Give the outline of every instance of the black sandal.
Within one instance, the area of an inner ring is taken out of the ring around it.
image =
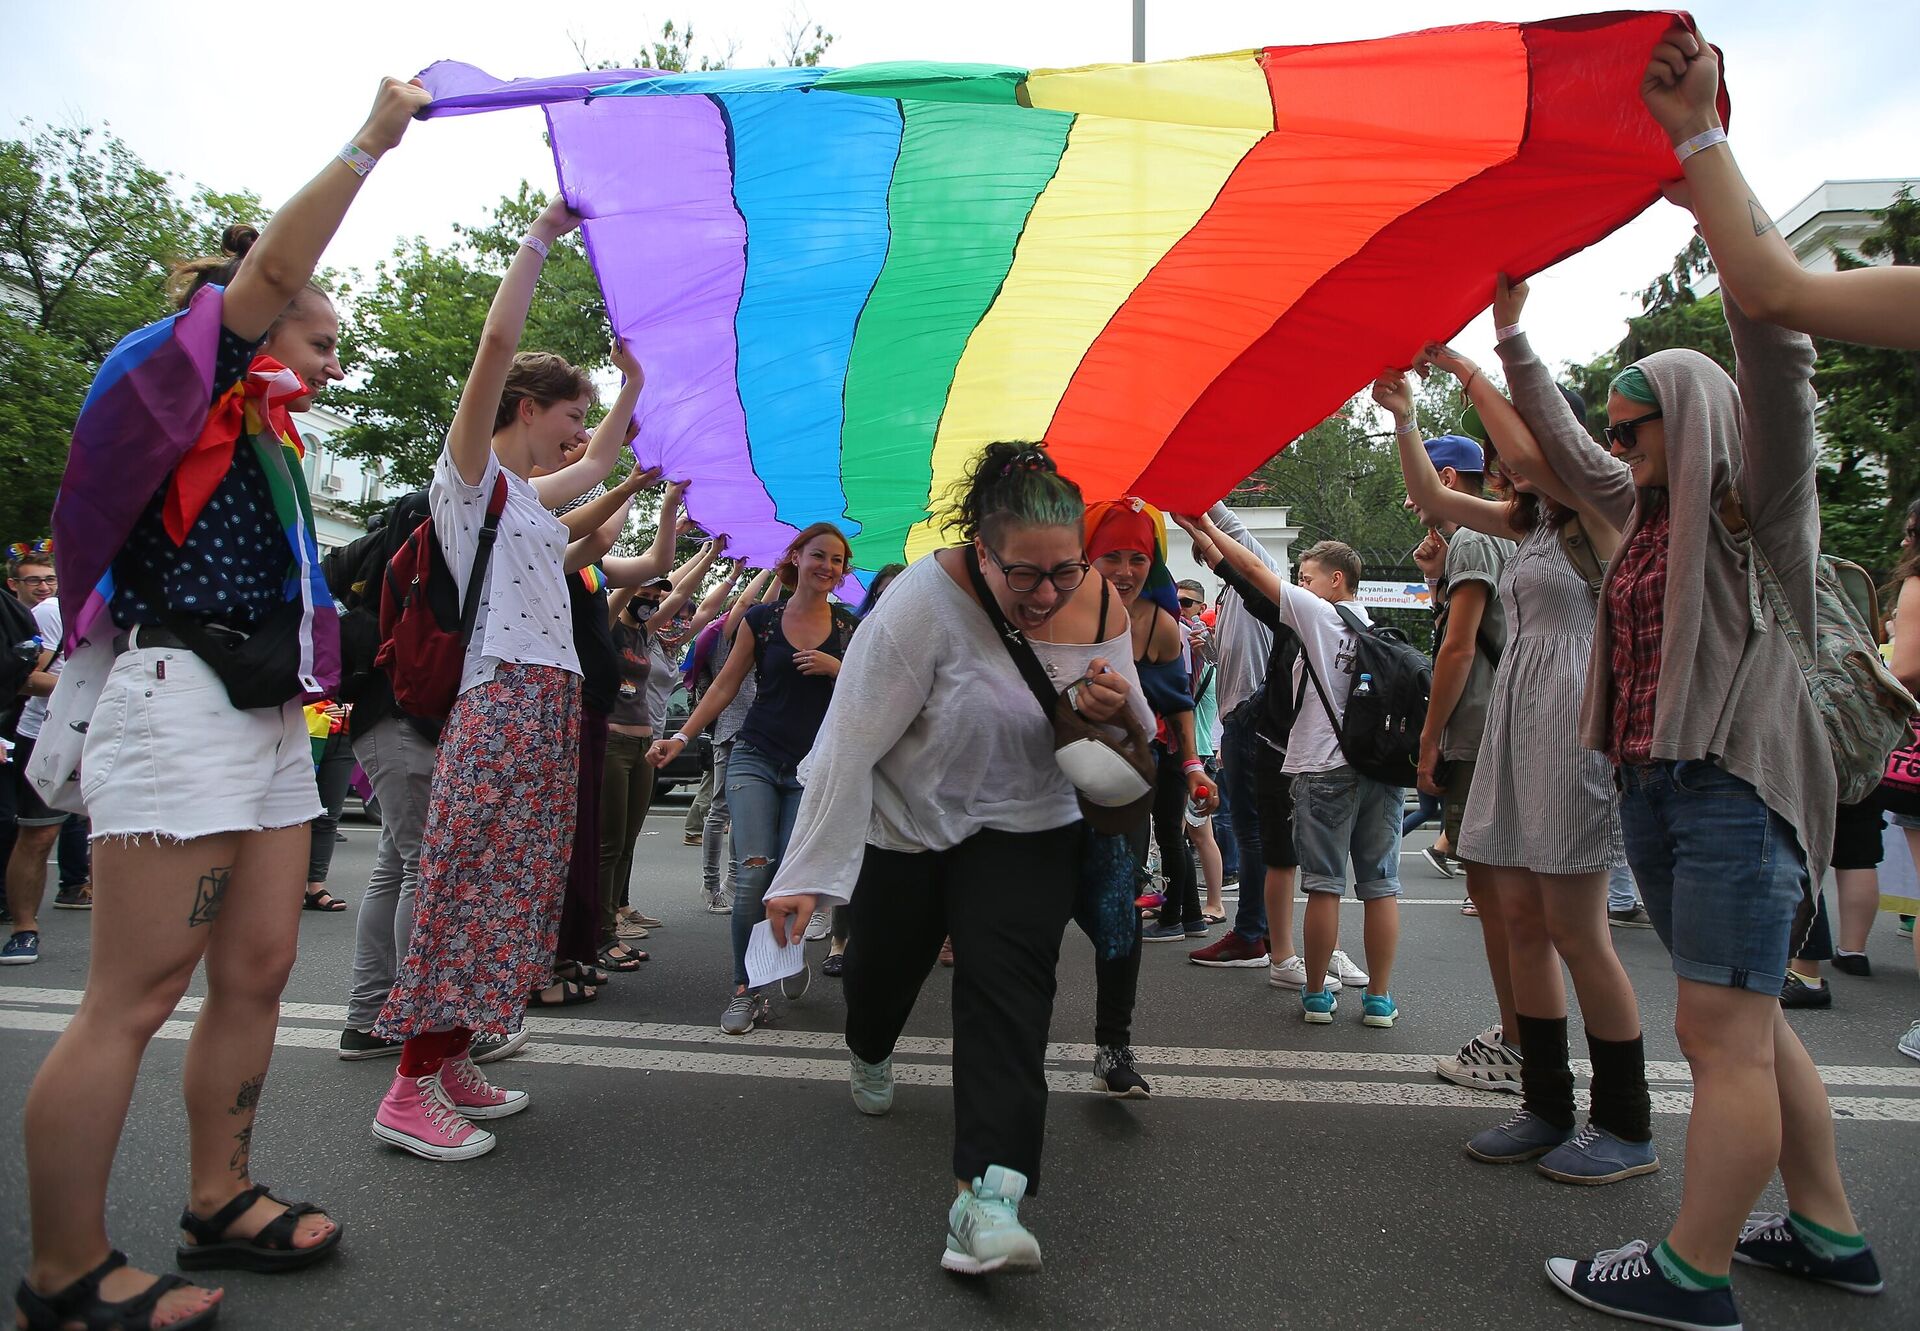
[[[555,999],[544,998],[544,990],[536,990],[530,995],[527,1005],[529,1009],[557,1008],[597,1002],[598,993],[595,989],[583,986],[575,981],[556,978],[555,982],[562,990],[562,997]]]
[[[267,1186],[257,1184],[239,1194],[212,1216],[204,1219],[184,1210],[179,1225],[194,1241],[176,1246],[176,1263],[184,1269],[231,1268],[263,1273],[278,1273],[305,1267],[331,1254],[339,1244],[345,1229],[337,1220],[329,1236],[310,1247],[296,1247],[292,1239],[299,1220],[308,1215],[325,1214],[320,1207],[306,1202],[286,1202],[272,1195]],[[262,1198],[288,1208],[249,1239],[227,1238],[224,1231]]]
[[[596,987],[608,985],[610,978],[607,973],[592,965],[578,962],[563,962],[556,968],[554,976],[555,982],[574,981],[586,987]]]
[[[649,959],[649,953],[618,942],[601,948],[598,955],[600,963],[614,973],[628,973],[638,970],[643,962]],[[613,955],[621,948],[625,949],[628,955],[624,957]]]
[[[347,910],[347,902],[334,897],[327,889],[323,888],[316,892],[306,893],[304,897],[303,910],[330,913]]]
[[[115,1249],[103,1263],[53,1295],[41,1295],[22,1280],[15,1293],[15,1306],[25,1318],[27,1331],[60,1331],[76,1322],[88,1331],[151,1331],[153,1317],[160,1299],[173,1290],[191,1287],[189,1282],[174,1274],[158,1275],[148,1290],[122,1302],[107,1302],[100,1297],[100,1284],[108,1275],[128,1263],[125,1254]],[[221,1306],[218,1301],[203,1311],[170,1323],[168,1331],[188,1331],[213,1325]]]

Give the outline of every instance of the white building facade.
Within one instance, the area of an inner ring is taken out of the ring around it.
[[[390,490],[378,464],[340,454],[334,444],[335,437],[349,424],[345,417],[317,403],[307,411],[292,414],[305,450],[303,468],[314,509],[317,541],[322,551],[346,544],[365,533],[365,526],[351,505],[386,502],[402,491]]]

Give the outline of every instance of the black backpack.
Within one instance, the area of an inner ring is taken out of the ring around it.
[[[1431,661],[1397,629],[1367,624],[1343,604],[1334,607],[1354,638],[1354,680],[1344,716],[1337,714],[1310,661],[1303,653],[1306,672],[1334,724],[1342,755],[1361,774],[1395,788],[1415,785],[1421,733],[1425,723],[1431,683]]]
[[[27,699],[19,695],[38,662],[41,651],[49,648],[57,650],[60,644],[40,644],[38,624],[25,605],[8,592],[0,588],[0,727],[11,733],[12,723]]]
[[[322,573],[340,609],[341,682],[335,696],[338,701],[360,705],[389,692],[384,672],[374,664],[381,643],[380,612],[384,597],[386,567],[413,531],[430,517],[426,490],[417,490],[401,496],[369,521],[367,534],[322,556]]]

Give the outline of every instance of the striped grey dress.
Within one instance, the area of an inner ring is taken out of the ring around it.
[[[1608,868],[1615,855],[1616,793],[1607,758],[1580,743],[1579,721],[1594,632],[1595,606],[1587,585],[1566,560],[1555,528],[1543,523],[1519,542],[1502,575],[1499,588],[1509,637],[1497,671],[1456,855],[1469,862],[1556,874],[1584,873]]]

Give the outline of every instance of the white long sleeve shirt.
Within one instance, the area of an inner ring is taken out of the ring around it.
[[[815,894],[843,902],[851,898],[867,845],[903,852],[945,851],[982,829],[1030,833],[1064,826],[1080,818],[1076,793],[1055,762],[1053,728],[980,606],[929,556],[903,572],[853,638],[814,746],[798,772],[805,787],[794,830],[768,896]],[[1131,657],[1130,631],[1092,645],[1032,644],[1061,688],[1084,673],[1090,660],[1101,656],[1130,684],[1130,704],[1149,731],[1153,726]]]
[[[1214,628],[1217,668],[1215,686],[1219,716],[1226,717],[1262,685],[1266,672],[1272,645],[1272,632],[1248,613],[1239,595],[1229,589],[1220,603]],[[1285,576],[1284,571],[1225,502],[1214,504],[1208,515],[1223,534],[1255,553],[1267,567]]]

